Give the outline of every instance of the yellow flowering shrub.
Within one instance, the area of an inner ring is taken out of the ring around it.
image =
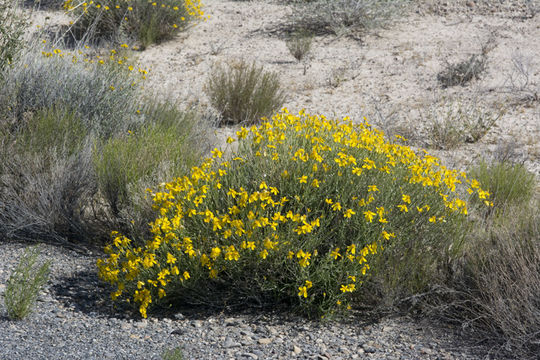
[[[79,1],[65,0],[64,7],[68,13],[72,13],[77,19],[74,24],[74,32],[76,37],[88,39],[92,41],[105,39],[110,40],[115,40],[126,37],[137,41],[144,47],[154,43],[158,43],[169,38],[178,31],[186,28],[191,20],[203,19],[204,14],[200,0],[114,0],[83,0]]]
[[[287,303],[306,315],[326,315],[349,307],[354,295],[362,286],[370,272],[370,263],[381,251],[395,243],[403,244],[430,233],[437,233],[455,219],[467,215],[467,191],[488,202],[489,195],[463,173],[445,167],[433,156],[387,140],[382,133],[365,122],[355,125],[349,119],[333,120],[300,112],[294,116],[285,109],[257,127],[241,128],[228,142],[238,142],[238,150],[226,157],[218,148],[187,176],[175,179],[151,191],[157,218],[150,224],[153,237],[142,244],[115,232],[112,243],[104,249],[108,257],[98,261],[99,276],[116,287],[112,299],[124,296],[137,304],[142,315],[146,317],[150,305],[195,298],[210,300],[224,298],[226,292],[240,299],[255,298],[261,303]]]

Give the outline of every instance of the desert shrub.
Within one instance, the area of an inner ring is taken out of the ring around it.
[[[108,139],[100,146],[100,150],[96,152],[94,161],[99,189],[115,217],[122,223],[117,225],[130,228],[132,233],[147,233],[147,224],[152,218],[151,202],[145,200],[143,194],[146,189],[173,177],[188,173],[190,169],[200,157],[204,149],[201,129],[196,127],[201,125],[195,123],[201,120],[195,115],[179,111],[173,104],[151,104],[145,107],[143,111],[146,118],[146,125],[134,131]]]
[[[399,0],[319,0],[295,4],[289,19],[290,25],[295,30],[307,31],[315,35],[333,34],[340,35],[360,32],[383,26],[386,24],[402,10],[407,1]]]
[[[280,86],[278,75],[274,73],[265,71],[254,63],[250,65],[244,61],[234,64],[225,66],[217,65],[208,78],[205,89],[211,103],[220,113],[222,117],[222,124],[228,125],[242,123],[252,124],[258,121],[262,116],[268,116],[282,105],[285,99],[284,93]]]
[[[483,55],[475,55],[470,56],[468,59],[454,64],[447,63],[445,69],[440,72],[437,76],[437,80],[440,82],[442,87],[445,88],[459,85],[463,86],[474,79],[479,79],[481,74],[485,71],[487,58]]]
[[[455,148],[465,143],[476,143],[488,133],[504,113],[503,108],[496,111],[486,108],[480,105],[475,101],[466,101],[458,99],[453,100],[444,98],[430,106],[422,113],[423,121],[426,127],[427,135],[427,145],[434,148],[447,150]]]
[[[9,318],[20,320],[24,318],[31,312],[41,288],[47,282],[49,274],[50,261],[45,262],[40,265],[37,260],[39,255],[39,250],[35,247],[28,247],[25,251],[18,264],[9,277],[4,295],[4,299]]]
[[[5,67],[13,62],[17,56],[23,45],[23,35],[25,30],[28,25],[28,19],[22,13],[18,7],[20,2],[16,0],[0,0],[0,79],[2,78],[3,72]]]
[[[260,306],[284,303],[307,315],[329,315],[347,307],[353,295],[363,285],[375,254],[388,251],[396,258],[418,248],[448,249],[448,242],[437,246],[467,212],[467,203],[459,196],[467,188],[483,199],[487,194],[462,173],[443,167],[437,158],[385,140],[383,134],[366,123],[354,125],[347,119],[342,121],[304,114],[292,115],[285,110],[258,126],[239,129],[237,139],[229,138],[228,143],[239,141],[238,150],[226,159],[218,148],[186,177],[178,178],[154,190],[152,194],[157,217],[151,224],[152,237],[140,248],[128,237],[116,233],[112,245],[104,248],[109,257],[98,261],[100,277],[116,286],[112,299],[123,295],[137,304],[142,315],[147,316],[147,307],[181,301],[211,305],[256,303]],[[417,274],[403,271],[403,283],[418,287]],[[436,275],[437,268],[425,267],[422,282]]]
[[[31,112],[55,105],[70,109],[81,118],[88,129],[106,137],[116,133],[126,132],[141,120],[136,113],[139,107],[139,90],[138,85],[140,78],[131,75],[133,67],[124,63],[125,59],[117,57],[112,52],[109,56],[90,58],[76,54],[65,54],[59,49],[38,53],[31,48],[21,59],[19,63],[7,72],[2,85],[5,90],[0,96],[0,117],[13,121],[13,125],[17,126],[17,119],[21,119],[24,113]]]
[[[5,127],[0,129],[0,154],[2,175],[0,179],[0,230],[9,238],[36,240],[38,239],[60,241],[68,237],[77,238],[82,242],[93,235],[84,219],[84,208],[96,191],[93,176],[91,159],[92,145],[87,138],[83,122],[71,112],[61,109],[49,109],[25,114],[24,125],[20,124],[15,131]]]
[[[490,192],[492,200],[496,209],[514,205],[518,205],[527,206],[533,195],[536,185],[536,180],[534,174],[528,171],[522,164],[509,162],[502,162],[496,161],[492,163],[482,161],[470,170],[471,175],[481,183],[486,190]]]
[[[312,38],[310,35],[303,32],[300,32],[293,34],[287,39],[286,44],[289,51],[294,58],[299,62],[304,62],[304,69],[303,73],[305,76],[307,65],[306,65],[311,49],[312,42]]]
[[[167,350],[162,354],[162,359],[165,360],[183,360],[184,358],[183,352],[181,348],[178,347],[173,349]]]
[[[485,234],[479,237],[474,233],[475,239],[471,239],[466,266],[470,286],[461,291],[467,294],[471,304],[465,320],[481,332],[482,336],[502,345],[507,350],[511,350],[515,356],[523,358],[534,358],[540,350],[540,302],[538,296],[540,292],[540,215],[538,204],[534,206],[522,205],[508,207],[498,214],[498,219],[488,224]]]
[[[186,28],[190,20],[200,19],[204,14],[199,0],[163,0],[158,2],[143,0],[128,1],[114,0],[106,0],[99,2],[82,2],[76,3],[72,0],[67,0],[64,5],[69,12],[73,12],[77,19],[74,25],[75,37],[84,38],[88,41],[92,42],[103,40],[123,41],[125,39],[138,41],[143,47],[169,39],[178,31]]]
[[[35,57],[29,56],[28,74],[14,66],[4,81],[6,91],[0,95],[4,113],[0,119],[0,230],[7,238],[40,241],[48,240],[78,246],[99,244],[108,237],[111,229],[119,229],[132,234],[152,220],[151,204],[140,195],[142,190],[165,179],[182,174],[181,170],[192,165],[188,162],[199,155],[204,143],[201,136],[204,130],[195,116],[182,114],[172,103],[157,104],[150,99],[142,98],[137,83],[141,74],[130,75],[131,64],[108,64],[101,59],[79,61],[71,55],[51,57],[46,53]],[[116,66],[125,66],[127,70],[121,70]]]
[[[540,304],[538,300],[540,289],[540,215],[538,211],[538,203],[523,205],[509,205],[491,217],[475,222],[468,234],[466,243],[458,260],[453,262],[447,281],[439,287],[438,295],[428,297],[428,306],[423,305],[435,318],[460,324],[469,336],[473,336],[492,346],[492,353],[503,356],[511,353],[512,357],[527,359],[536,359],[539,350],[540,330]]]

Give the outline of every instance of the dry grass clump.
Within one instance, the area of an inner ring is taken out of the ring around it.
[[[479,55],[473,54],[466,60],[453,64],[447,63],[446,68],[437,75],[437,80],[441,83],[441,87],[445,88],[459,85],[464,86],[473,79],[479,79],[481,74],[486,70],[486,57],[483,55]]]
[[[465,143],[476,143],[495,126],[497,122],[504,113],[504,109],[492,110],[480,105],[475,101],[442,98],[442,99],[431,105],[422,113],[423,122],[427,132],[427,146],[439,149],[453,149]]]
[[[535,358],[540,348],[540,255],[540,206],[534,192],[536,184],[534,176],[518,164],[499,162],[488,164],[484,162],[472,169],[471,174],[478,177],[490,190],[494,205],[492,212],[472,206],[473,219],[465,235],[463,245],[456,257],[446,265],[446,278],[439,283],[433,283],[431,289],[420,296],[409,298],[408,302],[436,317],[459,324],[469,333],[492,345],[494,354],[510,353],[519,358]]]
[[[226,65],[217,65],[209,76],[205,86],[205,90],[213,107],[217,109],[221,115],[221,125],[246,124],[252,124],[269,115],[283,104],[285,100],[285,94],[281,87],[277,73],[268,72],[254,63],[249,64],[243,60],[237,63]]]
[[[293,12],[290,16],[289,21],[294,30],[299,30],[306,31],[315,35],[333,34],[338,35],[346,35],[368,30],[386,25],[390,20],[399,14],[408,1],[401,0],[318,0],[308,2],[298,3],[293,6]]]

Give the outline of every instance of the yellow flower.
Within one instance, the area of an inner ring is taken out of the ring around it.
[[[299,183],[307,183],[307,176],[303,175],[305,176],[300,177],[299,179]]]
[[[190,276],[189,272],[185,271],[183,274],[183,278],[186,280],[190,278]]]
[[[221,249],[218,247],[216,247],[211,250],[211,252],[210,257],[214,260],[218,258],[221,253]]]
[[[344,214],[343,216],[346,218],[351,218],[352,214],[353,215],[357,213],[352,210],[353,209],[348,209]]]
[[[406,203],[410,204],[411,202],[410,196],[408,195],[403,194],[402,197],[402,201]]]
[[[170,264],[174,264],[176,261],[177,260],[172,254],[168,253],[167,254],[167,263]]]
[[[339,252],[340,248],[337,248],[333,250],[330,254],[330,256],[334,258],[334,260],[337,260],[338,257],[341,257],[341,254]]]
[[[375,217],[376,213],[371,211],[366,211],[362,214],[364,214],[365,218],[368,222],[372,222],[373,218]]]
[[[396,206],[400,209],[401,212],[408,212],[408,208],[406,204],[401,204],[399,205]]]
[[[307,298],[307,288],[306,286],[302,286],[298,288],[299,291],[298,296],[302,297]]]

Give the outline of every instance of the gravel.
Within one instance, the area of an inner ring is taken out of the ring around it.
[[[40,294],[35,310],[29,317],[21,321],[8,320],[2,300],[0,307],[0,359],[117,359],[161,359],[164,350],[181,348],[185,359],[397,359],[483,359],[488,351],[480,346],[464,346],[464,339],[457,337],[455,329],[420,323],[406,317],[393,317],[369,324],[356,319],[339,322],[319,323],[285,314],[233,314],[189,312],[171,314],[167,317],[143,319],[122,306],[114,307],[109,300],[108,288],[98,280],[95,265],[98,254],[82,254],[49,245],[43,245],[41,257],[52,260],[50,280]],[[4,292],[6,280],[23,252],[26,245],[0,242],[0,294]]]

